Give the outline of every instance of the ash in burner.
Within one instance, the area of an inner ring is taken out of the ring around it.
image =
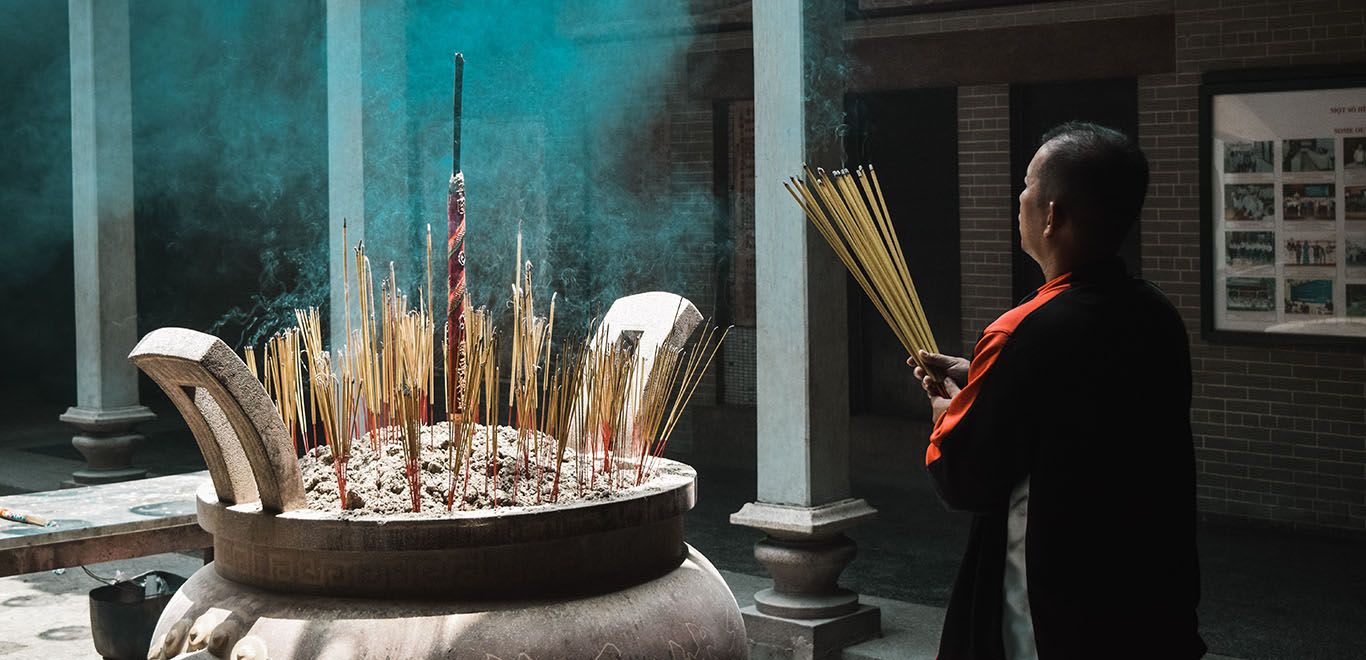
[[[446,422],[422,428],[420,457],[421,513],[412,512],[402,442],[389,438],[377,453],[371,448],[370,435],[353,442],[347,472],[347,501],[343,516],[387,515],[407,518],[442,517],[447,513],[447,497],[451,490],[449,426]],[[468,465],[462,464],[454,480],[454,511],[543,505],[551,507],[555,476],[553,468],[554,439],[539,433],[528,433],[524,442],[525,456],[519,455],[516,428],[497,426],[497,474],[494,478],[489,460],[488,427],[476,423]],[[566,448],[561,473],[557,504],[632,496],[640,488],[649,488],[649,478],[635,488],[636,464],[624,462],[617,472],[615,488],[602,473],[583,466],[572,448]],[[331,450],[324,444],[299,459],[309,509],[328,512],[341,511]],[[539,462],[534,452],[541,451]]]

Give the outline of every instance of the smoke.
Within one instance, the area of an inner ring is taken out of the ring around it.
[[[144,332],[163,325],[180,325],[212,331],[233,345],[258,342],[264,335],[292,322],[291,308],[323,305],[327,298],[327,154],[324,28],[325,10],[321,2],[282,3],[265,0],[225,3],[142,0],[130,5],[140,329]]]
[[[641,3],[630,0],[557,0],[529,3],[418,1],[365,4],[362,15],[365,239],[378,271],[391,259],[409,296],[425,285],[425,230],[433,228],[435,282],[444,282],[445,196],[451,161],[452,53],[465,53],[463,161],[468,193],[467,273],[474,302],[499,307],[514,277],[518,228],[542,298],[557,290],[562,328],[582,324],[618,296],[659,287],[694,296],[712,286],[707,260],[715,248],[710,180],[678,185],[669,165],[674,134],[667,103],[682,96],[683,56],[690,42],[688,5],[681,0]],[[160,0],[136,3],[133,16],[136,165],[138,179],[140,264],[173,263],[183,271],[140,276],[143,325],[205,325],[231,342],[256,342],[288,321],[293,306],[327,305],[327,174],[325,6],[321,3],[194,3]],[[213,295],[218,310],[199,301],[225,282],[236,287]]]
[[[452,54],[465,54],[463,160],[469,198],[467,247],[470,289],[476,303],[500,307],[514,278],[517,229],[522,228],[524,259],[534,263],[539,298],[558,291],[557,327],[580,327],[619,296],[650,289],[669,289],[703,302],[713,286],[717,229],[710,177],[681,172],[679,163],[710,160],[710,135],[704,152],[676,152],[699,128],[678,121],[678,108],[700,114],[711,105],[686,99],[684,54],[692,40],[686,0],[551,0],[523,2],[412,0],[405,3],[364,3],[362,28],[366,241],[378,267],[395,260],[402,287],[412,297],[425,282],[425,233],[432,226],[437,283],[444,282],[445,196],[450,169]],[[215,332],[231,344],[255,343],[291,321],[292,308],[328,305],[328,173],[326,4],[322,2],[141,0],[130,4],[137,277],[140,332],[171,324]],[[42,280],[64,297],[45,303],[68,315],[48,322],[70,324],[71,158],[66,3],[59,0],[0,0],[0,26],[8,51],[0,76],[0,137],[8,155],[0,202],[8,235],[0,243],[9,291],[40,273],[64,273],[65,280]]]
[[[858,61],[846,46],[843,37],[843,10],[835,2],[822,6],[812,6],[809,11],[820,12],[808,24],[805,70],[807,78],[805,102],[813,149],[818,158],[845,160],[848,154],[846,139],[850,131],[849,119],[844,101],[852,80],[869,78],[870,70],[866,63]],[[846,162],[822,162],[820,166],[830,168],[848,166]]]
[[[561,294],[556,310],[568,328],[580,324],[619,296],[660,287],[693,296],[712,285],[707,267],[691,268],[692,254],[713,252],[714,210],[709,180],[680,186],[670,166],[673,128],[667,104],[682,96],[683,56],[691,40],[687,3],[677,0],[643,3],[632,0],[555,0],[531,3],[442,2],[424,1],[409,3],[406,68],[407,107],[418,162],[412,182],[420,217],[445,223],[444,186],[450,167],[452,53],[465,55],[462,162],[469,198],[467,249],[471,297],[478,304],[499,305],[514,277],[517,228],[522,228],[524,259],[535,263],[538,283]]]
[[[6,66],[0,68],[0,142],[6,155],[0,187],[0,213],[6,226],[5,240],[0,241],[0,263],[6,264],[10,282],[18,282],[46,269],[62,247],[71,241],[71,159],[69,54],[67,48],[65,3],[30,4],[21,0],[0,0],[0,33],[6,48]],[[59,36],[57,48],[45,47],[44,42]]]
[[[0,42],[6,50],[0,68],[0,203],[0,299],[4,305],[6,323],[0,325],[0,340],[7,366],[0,370],[0,391],[5,392],[3,412],[10,419],[31,415],[56,416],[63,404],[32,405],[30,399],[73,402],[75,364],[70,350],[74,342],[73,306],[70,86],[66,3],[54,1],[0,0]]]

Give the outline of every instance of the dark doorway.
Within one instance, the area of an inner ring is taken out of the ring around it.
[[[944,351],[955,352],[961,333],[960,293],[956,89],[940,88],[850,95],[846,100],[850,125],[845,144],[850,166],[870,163],[874,165],[910,271],[934,335]],[[926,399],[914,385],[904,349],[855,281],[849,277],[849,291],[851,407],[854,413],[907,417],[928,416]]]
[[[1134,78],[1013,85],[1011,89],[1011,118],[1013,214],[1008,221],[1012,230],[1013,251],[1012,286],[1015,301],[1019,300],[1044,283],[1042,273],[1035,262],[1021,250],[1017,217],[1019,210],[1018,196],[1023,190],[1023,181],[1027,167],[1045,132],[1062,123],[1073,120],[1089,121],[1116,129],[1137,139],[1137,84]],[[1136,223],[1121,248],[1121,255],[1131,273],[1140,274],[1140,227]]]

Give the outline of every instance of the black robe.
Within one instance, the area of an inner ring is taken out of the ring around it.
[[[1002,623],[1007,501],[1013,487],[1030,477],[1025,574],[1039,660],[1093,658],[1182,660],[1202,657],[1206,648],[1197,631],[1199,575],[1195,536],[1195,469],[1190,421],[1191,368],[1186,328],[1173,306],[1155,286],[1126,274],[1118,258],[1086,266],[1049,282],[986,329],[975,350],[968,383],[937,422],[927,452],[927,468],[946,506],[975,513],[971,535],[946,615],[938,660],[996,660],[1004,658]]]

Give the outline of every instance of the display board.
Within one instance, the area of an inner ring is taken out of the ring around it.
[[[1280,335],[1294,342],[1309,336],[1366,341],[1366,83],[1341,79],[1306,88],[1312,81],[1206,84],[1202,98],[1202,165],[1205,169],[1203,242],[1205,330],[1227,338],[1243,334]]]

